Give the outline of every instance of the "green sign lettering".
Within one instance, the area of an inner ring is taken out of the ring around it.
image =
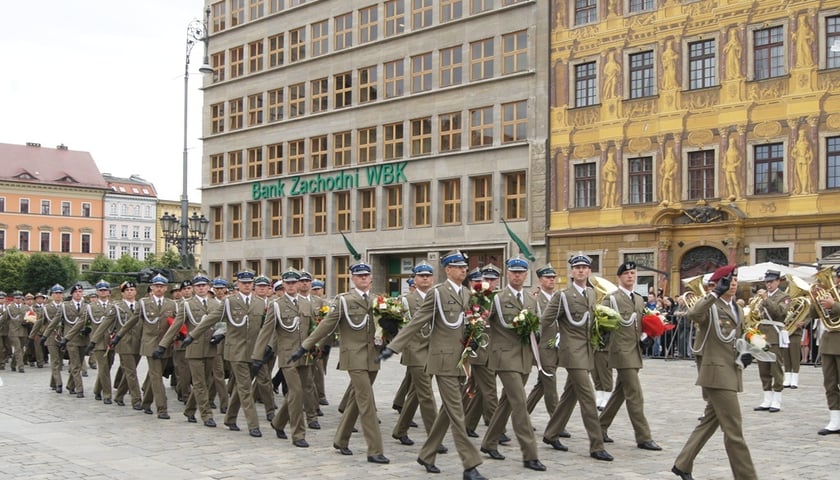
[[[252,187],[252,200],[271,199],[312,194],[331,192],[384,185],[399,184],[409,182],[405,173],[407,161],[394,164],[374,165],[340,172],[330,175],[317,174],[313,176],[297,176],[280,179],[269,182],[253,182]],[[288,184],[289,190],[285,190]],[[364,170],[363,174],[360,170]]]

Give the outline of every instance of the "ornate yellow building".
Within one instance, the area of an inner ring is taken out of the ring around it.
[[[640,283],[677,295],[681,277],[708,271],[723,263],[749,264],[766,261],[811,262],[840,249],[840,2],[813,1],[759,2],[739,0],[552,0],[551,66],[550,201],[549,253],[554,265],[563,265],[569,254],[580,251],[594,256],[596,273],[612,278],[619,263],[632,258],[661,272],[640,272]]]

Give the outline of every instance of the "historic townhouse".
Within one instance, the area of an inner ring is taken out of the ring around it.
[[[583,251],[595,259],[594,272],[609,276],[620,262],[630,258],[664,272],[643,274],[641,282],[678,293],[680,277],[707,271],[720,264],[777,261],[811,262],[840,249],[840,34],[840,3],[816,1],[762,2],[735,0],[553,0],[551,42],[550,225],[548,240],[551,259],[558,263],[571,252]]]
[[[145,260],[149,255],[156,254],[157,220],[156,212],[157,195],[153,184],[136,175],[132,175],[128,178],[119,178],[105,172],[103,176],[110,190],[105,196],[105,226],[104,251],[109,259],[115,260],[125,255],[129,255],[136,259]]]
[[[436,265],[439,255],[453,248],[465,248],[473,266],[489,262],[498,263],[520,250],[508,234],[502,220],[544,260],[546,220],[545,149],[548,124],[548,2],[527,0],[378,0],[362,1],[226,0],[211,3],[210,59],[216,73],[204,83],[203,206],[211,222],[202,262],[212,276],[228,276],[245,267],[276,277],[287,267],[305,268],[326,281],[330,292],[345,290],[352,257],[342,235],[375,268],[378,291],[400,291],[414,263],[423,258]]]

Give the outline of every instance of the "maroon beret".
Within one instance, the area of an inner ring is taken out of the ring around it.
[[[710,278],[710,282],[716,282],[722,278],[728,275],[732,274],[733,276],[737,276],[737,265],[726,265],[715,270]]]

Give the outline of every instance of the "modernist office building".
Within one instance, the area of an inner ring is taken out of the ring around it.
[[[551,259],[558,261],[580,249],[596,259],[595,271],[610,278],[619,263],[632,258],[664,273],[640,272],[641,283],[679,294],[679,279],[729,263],[754,263],[772,260],[811,263],[840,249],[840,7],[836,2],[755,2],[751,1],[555,0],[551,2],[551,216],[548,240]]]
[[[375,270],[375,290],[399,292],[414,263],[424,259],[437,266],[439,255],[457,247],[470,254],[471,267],[490,262],[497,264],[520,251],[507,232],[502,220],[544,261],[546,224],[545,149],[548,124],[548,2],[529,0],[376,0],[364,1],[227,0],[207,3],[211,9],[210,59],[216,73],[204,83],[203,207],[211,223],[201,262],[211,275],[228,277],[244,267],[276,277],[289,266],[310,270],[315,277],[326,279],[330,294],[347,289],[348,267],[353,261],[341,233]]]

